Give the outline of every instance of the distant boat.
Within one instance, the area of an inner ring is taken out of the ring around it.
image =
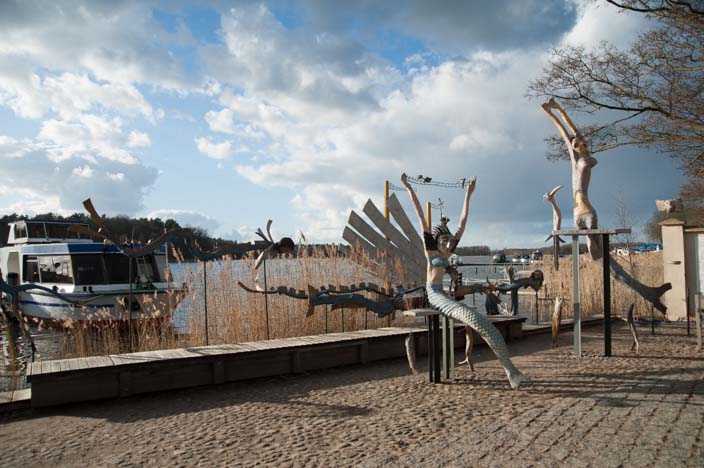
[[[171,320],[173,312],[183,297],[184,288],[168,281],[165,276],[166,264],[166,251],[163,245],[161,251],[131,259],[110,243],[97,242],[83,234],[68,229],[73,225],[88,227],[87,223],[63,221],[33,220],[11,223],[7,245],[0,249],[0,267],[5,280],[11,286],[30,284],[41,285],[65,296],[71,303],[45,291],[33,290],[18,293],[17,303],[23,314],[36,321],[42,321],[50,325],[65,325],[71,321],[97,321],[139,319]],[[130,261],[132,261],[132,274],[130,279]],[[132,297],[130,302],[130,282],[132,286]]]

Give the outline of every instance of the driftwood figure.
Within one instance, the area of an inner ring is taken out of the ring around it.
[[[553,211],[553,232],[561,229],[561,211],[554,197],[557,192],[562,188],[562,185],[558,185],[543,196],[544,200],[551,204]],[[565,242],[560,237],[552,234],[550,234],[546,239],[546,241],[553,239],[553,259],[555,272],[559,270],[559,244]]]
[[[186,247],[193,256],[201,261],[208,261],[228,255],[240,255],[252,251],[265,251],[269,253],[289,253],[293,251],[294,245],[292,239],[285,237],[278,242],[274,242],[270,235],[271,219],[267,224],[267,230],[269,238],[265,237],[262,231],[258,229],[257,234],[264,240],[250,243],[235,244],[205,252],[199,249],[195,244],[195,239],[191,230],[179,228],[168,231],[143,246],[139,245],[127,245],[118,241],[116,236],[112,234],[93,205],[90,199],[86,199],[83,203],[85,209],[89,212],[91,220],[97,226],[97,230],[89,229],[79,225],[70,226],[67,230],[98,237],[115,245],[120,252],[129,257],[140,257],[153,252],[167,242],[177,239],[183,239]]]
[[[471,372],[476,372],[471,358],[473,349],[474,340],[473,331],[471,327],[465,325],[465,359],[458,364],[468,364]]]
[[[639,347],[640,345],[638,333],[635,324],[633,313],[634,307],[634,303],[631,303],[628,310],[627,315],[627,323],[632,335],[634,342],[630,350],[635,350],[636,354],[639,354]]]
[[[440,224],[433,229],[426,222],[418,197],[408,181],[406,174],[402,174],[401,181],[408,192],[415,210],[423,235],[424,249],[426,260],[426,288],[428,299],[431,305],[448,317],[461,321],[479,333],[488,344],[499,360],[505,371],[512,388],[516,389],[528,378],[516,368],[511,361],[506,345],[501,335],[494,325],[483,315],[478,313],[462,303],[455,300],[446,294],[443,288],[443,277],[450,258],[464,232],[467,223],[470,198],[476,186],[476,177],[472,178],[467,185],[464,204],[458,228],[454,235],[449,230],[447,226],[447,218],[443,219]]]
[[[416,367],[416,360],[415,343],[414,338],[411,332],[405,339],[406,354],[410,369],[415,374],[419,373]]]
[[[573,211],[575,227],[579,229],[598,229],[598,224],[596,211],[592,206],[589,200],[588,193],[592,169],[599,162],[590,155],[585,138],[573,123],[562,108],[552,98],[541,106],[550,119],[554,123],[567,145],[572,167],[572,183],[574,206]],[[587,246],[592,259],[597,260],[603,256],[600,236],[587,236]],[[551,110],[555,110],[558,116],[554,115]]]
[[[579,229],[598,229],[596,211],[589,202],[588,191],[592,168],[597,164],[597,160],[591,156],[587,148],[585,139],[560,106],[552,98],[541,106],[558,129],[567,145],[572,163],[572,176],[574,207],[574,219],[575,227]],[[666,314],[666,308],[659,298],[672,287],[668,282],[658,287],[652,287],[644,285],[629,275],[621,265],[609,256],[609,263],[613,277],[627,286],[652,303],[654,307],[662,313]],[[588,235],[587,240],[587,247],[590,255],[593,260],[603,261],[601,235]],[[552,109],[556,111],[562,121],[552,113]]]
[[[561,320],[561,315],[563,300],[559,294],[555,299],[555,303],[554,308],[552,319],[552,348],[558,348],[558,340],[560,328]]]

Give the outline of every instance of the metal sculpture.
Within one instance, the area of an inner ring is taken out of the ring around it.
[[[344,286],[337,287],[333,286],[317,289],[309,284],[307,291],[297,290],[283,286],[267,290],[251,288],[238,281],[239,286],[247,292],[268,295],[280,295],[308,301],[307,317],[313,315],[315,306],[330,305],[332,310],[344,308],[364,308],[375,313],[380,317],[384,317],[396,310],[402,310],[406,308],[402,298],[406,295],[422,290],[424,286],[419,286],[406,288],[398,286],[396,290],[391,289],[383,290],[374,285],[362,283],[358,285]],[[369,292],[376,294],[377,300],[371,299],[361,294],[355,294],[362,291]]]
[[[454,235],[449,230],[447,226],[447,218],[442,219],[440,224],[432,229],[426,222],[418,197],[408,181],[406,174],[402,174],[401,181],[406,188],[416,212],[423,236],[424,251],[426,259],[426,288],[428,299],[431,305],[448,317],[461,321],[479,333],[487,343],[498,358],[506,373],[511,387],[516,389],[528,378],[516,368],[511,361],[506,345],[501,335],[494,325],[486,317],[448,296],[443,289],[443,277],[449,264],[449,259],[462,236],[465,229],[468,216],[470,198],[476,186],[476,177],[472,178],[467,185],[464,204],[458,228]]]

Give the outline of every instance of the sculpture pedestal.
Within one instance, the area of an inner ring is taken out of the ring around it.
[[[404,315],[416,318],[422,317],[427,319],[428,329],[428,363],[429,381],[432,383],[440,383],[442,379],[449,380],[454,380],[455,376],[454,331],[454,320],[433,309],[415,309],[402,312]]]

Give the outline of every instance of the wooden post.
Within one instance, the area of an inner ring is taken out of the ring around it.
[[[572,249],[573,271],[573,318],[574,352],[577,357],[581,357],[581,327],[580,302],[579,259],[580,261],[579,250],[579,235],[572,235]]]
[[[389,220],[390,218],[388,203],[389,197],[389,181],[385,179],[384,186],[384,215],[385,219]]]
[[[427,201],[426,208],[426,223],[428,227],[428,228],[432,230],[432,222],[431,203]]]
[[[604,321],[603,325],[604,333],[604,355],[609,358],[612,354],[611,339],[611,306],[610,273],[610,262],[609,239],[609,234],[603,234],[602,237],[603,253],[604,257],[603,268],[604,310]]]

